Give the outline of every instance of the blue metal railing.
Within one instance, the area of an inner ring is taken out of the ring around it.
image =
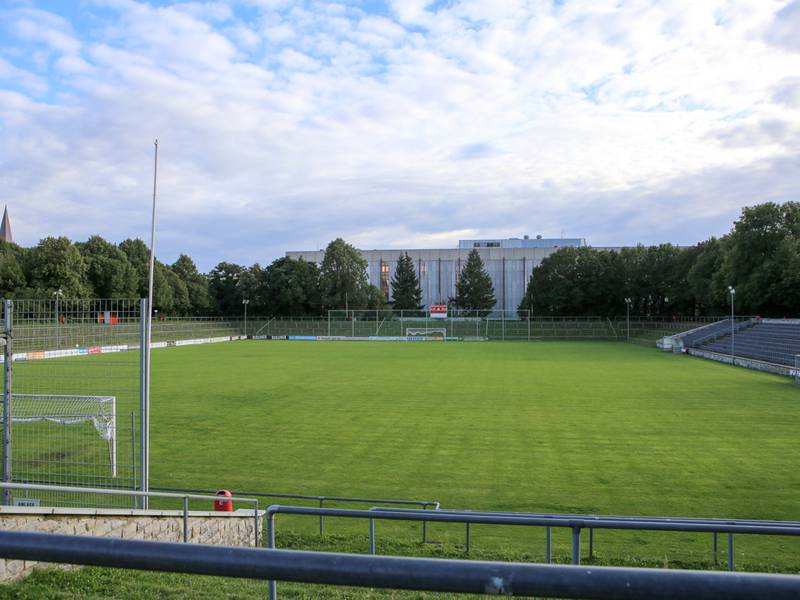
[[[378,556],[212,546],[8,531],[0,531],[0,557],[12,559],[269,580],[276,580],[335,585],[497,595],[569,598],[644,600],[742,600],[756,598],[776,600],[796,600],[800,595],[800,576],[609,567],[588,567]]]

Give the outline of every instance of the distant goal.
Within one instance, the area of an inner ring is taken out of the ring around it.
[[[117,477],[117,451],[116,396],[29,394],[13,393],[12,398],[12,411],[11,420],[15,427],[14,460],[25,463],[25,471],[58,470],[64,469],[52,464],[53,460],[67,462],[87,468],[91,467],[98,468],[105,462],[112,478]]]
[[[418,338],[428,339],[434,341],[445,341],[447,334],[446,328],[408,327],[410,328],[406,328],[406,338]]]

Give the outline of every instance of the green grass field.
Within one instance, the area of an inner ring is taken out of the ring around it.
[[[152,483],[165,486],[436,500],[448,508],[612,514],[797,519],[800,478],[796,433],[800,419],[800,389],[788,379],[616,342],[471,343],[303,342],[251,341],[160,350],[153,352]],[[651,564],[711,568],[711,534],[602,532],[595,534],[595,550],[599,564]],[[278,517],[279,546],[367,549],[366,522],[328,521],[332,541],[318,541],[316,519]],[[543,530],[485,526],[472,528],[473,556],[542,560],[545,551]],[[443,544],[421,548],[418,525],[378,524],[379,552],[459,555],[464,526],[432,525],[431,537]],[[800,544],[793,539],[737,536],[737,569],[800,571]],[[554,531],[554,550],[560,561],[568,560],[569,531]],[[101,577],[69,574],[54,577]]]

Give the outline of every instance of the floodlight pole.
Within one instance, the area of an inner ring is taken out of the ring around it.
[[[627,341],[630,342],[630,308],[632,303],[632,299],[630,297],[626,297],[624,300],[626,304],[626,313],[627,335]]]
[[[249,299],[244,299],[243,298],[242,303],[244,307],[244,333],[246,339],[247,337],[247,307],[250,301]]]
[[[735,295],[736,291],[731,285],[728,288],[730,294],[731,306],[731,345],[732,365],[735,365]]]
[[[57,344],[56,349],[60,349],[60,324],[59,303],[59,299],[63,294],[63,290],[60,288],[54,292],[53,295],[55,298],[55,318],[56,322]]]
[[[154,167],[152,213],[151,218],[151,236],[147,308],[145,320],[144,377],[145,390],[142,395],[141,418],[141,491],[149,492],[149,462],[150,398],[151,354],[152,319],[154,284],[155,239],[157,175],[158,153],[158,142],[157,138],[154,142]],[[142,508],[148,508],[148,497],[142,496]]]

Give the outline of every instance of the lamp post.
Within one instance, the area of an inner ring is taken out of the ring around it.
[[[247,299],[242,299],[242,303],[244,307],[244,333],[246,339],[247,337],[247,307],[251,300]]]
[[[734,287],[728,286],[730,296],[731,308],[731,345],[732,365],[735,365],[735,297],[736,292]]]
[[[626,304],[626,312],[627,334],[627,341],[630,341],[630,310],[632,302],[632,298],[626,297],[624,300]]]
[[[57,344],[56,349],[60,349],[60,327],[59,300],[63,295],[63,291],[60,287],[59,289],[52,293],[55,299],[55,318],[56,322]]]

